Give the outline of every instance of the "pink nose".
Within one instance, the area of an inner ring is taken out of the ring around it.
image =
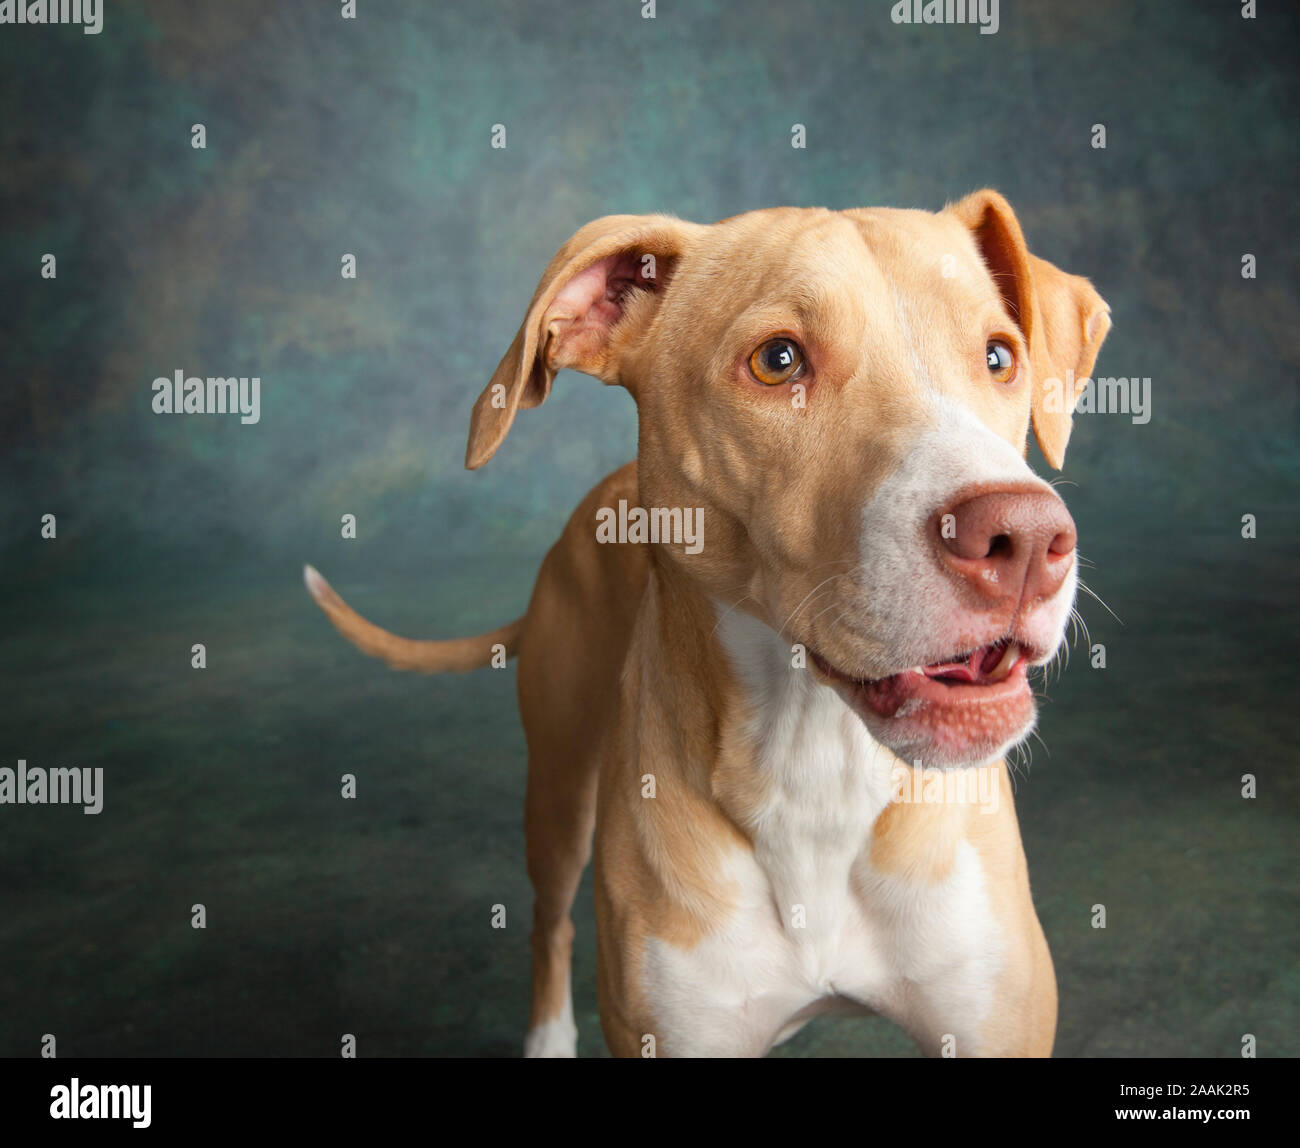
[[[1015,606],[1023,601],[1026,605],[1051,595],[1062,585],[1071,567],[1077,535],[1074,522],[1061,500],[1051,493],[1039,490],[1012,488],[979,493],[941,511],[937,517],[941,562],[993,606]]]

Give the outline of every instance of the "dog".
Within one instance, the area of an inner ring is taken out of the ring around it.
[[[487,635],[450,641],[404,640],[362,619],[308,566],[306,587],[339,631],[364,651],[407,671],[465,671],[518,654],[518,695],[528,748],[526,859],[535,894],[529,1058],[577,1055],[570,989],[572,902],[593,849],[600,1019],[609,1050],[617,1056],[761,1056],[823,1012],[874,1014],[894,1020],[931,1056],[1050,1056],[1058,1011],[1054,968],[1031,894],[1004,755],[1032,732],[1037,713],[1027,671],[1047,664],[1061,648],[1077,585],[1076,528],[1060,497],[1025,463],[1030,425],[1049,466],[1062,467],[1074,405],[1110,326],[1109,308],[1089,282],[1030,254],[1014,211],[998,192],[982,189],[940,210],[771,208],[701,226],[665,215],[607,216],[581,227],[549,264],[513,343],[472,410],[466,465],[478,469],[499,449],[519,409],[541,405],[561,367],[626,387],[639,410],[638,456],[589,492],[544,560],[524,617]],[[599,528],[620,505],[645,512],[621,544]],[[677,524],[694,511],[703,533],[691,547]],[[950,793],[952,781],[977,780],[978,802]]]

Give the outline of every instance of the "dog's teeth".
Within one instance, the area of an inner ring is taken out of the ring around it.
[[[987,676],[989,680],[997,682],[1005,679],[1009,674],[1020,653],[1019,645],[1013,642],[1007,645],[998,663]]]
[[[909,672],[910,672],[924,676],[924,666],[913,667]]]

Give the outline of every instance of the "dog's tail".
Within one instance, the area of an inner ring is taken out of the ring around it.
[[[404,639],[371,623],[348,606],[313,566],[304,566],[304,581],[308,591],[338,631],[365,654],[385,660],[392,668],[430,674],[449,671],[461,673],[487,665],[492,659],[495,647],[503,645],[507,659],[517,654],[522,618],[494,631],[474,637],[442,641]]]

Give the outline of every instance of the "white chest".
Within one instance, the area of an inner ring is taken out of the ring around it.
[[[771,631],[748,618],[730,616],[719,629],[751,696],[758,727],[753,732],[769,791],[752,830],[754,850],[736,849],[718,878],[741,892],[736,910],[719,928],[689,950],[652,940],[644,958],[645,987],[673,1054],[760,1055],[821,1011],[872,1011],[890,1017],[923,1039],[971,1039],[979,1026],[999,964],[1000,942],[978,853],[964,840],[958,847],[956,862],[943,881],[920,883],[881,873],[870,864],[871,827],[891,797],[892,756],[878,745],[834,692],[816,684],[807,672],[789,669],[789,654]]]

